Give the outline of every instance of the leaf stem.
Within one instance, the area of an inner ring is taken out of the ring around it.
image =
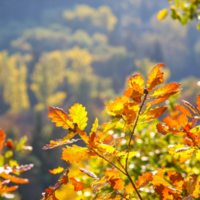
[[[117,169],[125,175],[127,175],[125,172],[118,167],[112,162],[107,159],[103,156],[101,155],[93,149],[91,150],[94,151],[96,154],[97,155],[105,160]]]

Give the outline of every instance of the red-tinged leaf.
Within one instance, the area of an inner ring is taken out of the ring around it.
[[[87,175],[92,178],[96,180],[99,180],[99,177],[94,174],[94,173],[89,171],[85,169],[80,168],[79,170]]]
[[[159,123],[159,124],[156,125],[158,132],[164,135],[166,135],[168,133],[168,129],[166,129],[163,125]]]
[[[193,105],[192,105],[188,102],[184,100],[182,100],[184,104],[192,110],[195,114],[200,115],[200,113],[195,109]]]
[[[74,162],[74,161],[78,163],[80,160],[80,159],[84,160],[88,158],[88,149],[86,148],[81,147],[74,145],[71,147],[63,148],[62,157],[60,158],[66,161],[69,161],[70,163]]]
[[[68,176],[67,175],[63,175],[61,179],[62,184],[66,184],[65,185],[69,182]]]
[[[79,181],[78,181],[73,177],[71,177],[70,180],[72,180],[72,184],[74,185],[74,190],[77,191],[82,191],[83,189],[83,182]]]
[[[4,178],[5,179],[9,180],[14,183],[23,184],[29,183],[29,180],[27,179],[19,178],[15,176],[4,173],[6,172],[1,172],[3,173],[0,173],[0,177]]]
[[[166,186],[170,186],[168,187],[172,186],[164,179],[163,173],[164,173],[162,169],[158,169],[156,174],[154,175],[153,176],[152,184],[155,186],[157,186],[162,185],[166,187]]]
[[[53,174],[57,174],[63,172],[64,170],[64,168],[63,168],[59,166],[59,167],[52,170],[49,170],[49,172]]]
[[[175,118],[177,117],[171,117],[169,114],[167,117],[163,119],[164,123],[171,128],[178,127],[179,127],[179,123],[177,119]]]
[[[143,188],[144,187],[150,183],[151,180],[152,182],[153,178],[153,174],[148,172],[147,173],[143,173],[141,177],[140,175],[138,178],[138,181],[136,181],[136,185],[137,189]]]
[[[56,141],[52,141],[51,139],[50,144],[47,144],[41,149],[45,150],[55,148],[59,146],[61,146],[67,144],[71,144],[80,140],[81,139],[72,139],[70,140],[66,139],[68,140],[64,139],[63,140],[61,139],[57,139]],[[73,137],[75,134],[76,133],[71,133],[66,136],[69,137],[69,135]]]
[[[143,91],[144,89],[139,86],[141,85],[139,85],[134,82],[133,83],[133,87],[128,89],[129,90],[125,90],[124,93],[125,96],[130,98],[134,100],[135,102],[140,103],[141,103],[141,98],[143,95]]]
[[[80,130],[84,130],[84,129],[87,125],[88,118],[87,116],[87,112],[85,111],[85,107],[84,107],[80,104],[77,103],[73,105],[69,110],[69,116],[73,121],[73,123],[77,123]]]
[[[103,141],[103,144],[112,145],[114,145],[113,139],[114,141],[114,139],[112,135],[108,135]]]
[[[119,191],[123,191],[125,183],[126,182],[122,181],[122,178],[118,178],[120,179],[110,179],[110,181],[109,181],[112,187],[117,190]]]
[[[182,113],[192,118],[193,118],[193,117],[189,110],[183,106],[175,105],[177,106],[175,106],[177,110],[178,110]]]
[[[168,176],[170,179],[170,180],[175,187],[176,185],[176,189],[180,190],[181,192],[185,181],[184,180],[184,179],[180,173],[172,172],[173,171],[168,171]]]
[[[67,113],[63,111],[63,109],[56,107],[49,107],[49,113],[48,117],[51,117],[52,119],[51,121],[56,123],[56,126],[59,127],[63,127],[65,129],[73,128],[73,124],[72,119],[69,119],[69,117]]]
[[[5,138],[6,136],[3,130],[0,129],[0,151],[3,147],[3,143],[5,142]]]
[[[197,102],[196,103],[198,107],[197,108],[200,112],[200,94],[197,98]]]
[[[167,109],[167,107],[161,106],[162,107],[158,107],[154,109],[152,109],[146,114],[147,118],[148,116],[147,121],[149,121],[159,118]]]
[[[9,149],[13,149],[14,148],[14,144],[12,140],[8,139],[6,143],[5,142],[5,146]]]
[[[133,75],[129,78],[128,82],[128,86],[129,88],[133,88],[134,87],[134,83],[135,83],[140,86],[141,89],[144,89],[145,87],[144,82],[144,78],[143,80],[142,75],[136,74],[134,75]]]
[[[9,193],[18,189],[18,186],[12,186],[10,187],[0,187],[0,194],[5,193]]]
[[[151,96],[150,94],[151,98],[153,96],[164,95],[168,93],[170,93],[175,91],[180,88],[181,83],[179,84],[172,82],[174,83],[171,83],[166,85],[162,88],[159,88],[156,92],[155,90]]]
[[[159,84],[163,83],[164,79],[163,81],[163,73],[161,73],[159,69],[162,67],[164,67],[164,64],[158,64],[158,65],[154,67],[151,71],[149,77],[148,75],[147,85],[149,92],[151,92],[153,88]]]

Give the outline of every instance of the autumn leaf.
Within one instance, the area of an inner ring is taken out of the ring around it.
[[[94,132],[96,132],[98,127],[98,120],[99,119],[95,118],[95,121],[92,127],[90,135]]]
[[[51,117],[52,119],[51,121],[56,123],[57,128],[58,127],[62,127],[61,126],[65,129],[73,128],[73,123],[72,119],[69,119],[69,117],[67,113],[63,111],[63,109],[56,107],[49,107],[49,113],[48,117]]]
[[[129,98],[125,96],[121,96],[123,97],[116,97],[116,100],[111,104],[105,104],[107,108],[107,109],[110,114],[116,116],[114,115],[119,115],[123,113],[124,104],[129,101]]]
[[[155,186],[163,185],[164,186],[170,186],[168,187],[172,186],[165,180],[163,175],[164,173],[162,169],[158,169],[156,174],[151,177],[153,177],[152,184]]]
[[[193,117],[189,110],[183,106],[176,105],[175,108],[178,110],[182,113],[192,118],[193,118]]]
[[[80,171],[84,173],[88,176],[96,180],[99,180],[99,177],[94,174],[94,173],[89,171],[85,169],[79,168]]]
[[[195,114],[200,115],[200,113],[195,109],[193,105],[192,105],[188,102],[184,100],[182,100],[184,104],[192,110]]]
[[[198,107],[197,108],[200,112],[200,94],[197,98],[197,102],[196,103]]]
[[[175,118],[177,117],[171,117],[169,114],[167,117],[163,119],[164,123],[168,126],[172,128],[179,127],[179,121]]]
[[[85,159],[88,157],[88,149],[84,147],[81,147],[74,145],[71,147],[63,148],[62,156],[61,158],[62,160],[69,161],[71,163],[75,162],[74,161],[78,163],[80,159],[84,160]]]
[[[128,80],[128,86],[129,88],[133,88],[134,87],[134,83],[135,83],[140,86],[141,89],[144,89],[145,87],[144,82],[144,78],[143,80],[142,75],[136,74],[134,75],[132,75]]]
[[[71,133],[67,135],[63,140],[61,139],[57,139],[56,141],[52,141],[51,139],[50,144],[47,144],[41,149],[45,150],[54,148],[60,146],[67,144],[71,144],[80,140],[81,139],[74,139],[70,140],[67,138],[74,137],[75,134],[73,133]]]
[[[87,112],[85,111],[85,107],[84,107],[80,104],[77,103],[73,105],[69,110],[69,116],[73,121],[73,123],[77,123],[79,128],[82,130],[84,130],[84,129],[87,125],[87,120],[88,120],[87,116]]]
[[[153,174],[149,172],[145,172],[147,173],[143,173],[141,177],[140,175],[138,178],[138,181],[136,181],[136,185],[137,189],[139,189],[144,187],[150,183],[153,179]]]
[[[181,191],[183,187],[185,181],[184,180],[184,179],[180,173],[173,172],[171,171],[166,172],[168,173],[168,178],[169,176],[170,180],[175,187],[176,185],[176,189],[180,190]]]
[[[160,20],[164,20],[166,17],[168,13],[168,9],[165,8],[165,9],[160,10],[157,16],[157,19]]]
[[[125,96],[130,98],[134,100],[135,102],[140,103],[141,103],[141,98],[143,95],[143,88],[139,87],[141,86],[139,85],[134,82],[133,83],[133,87],[128,89],[129,90],[125,90],[124,93]]]
[[[101,127],[102,128],[104,133],[116,127],[116,126],[120,120],[121,119],[115,119],[110,122],[106,123],[104,123],[102,124]]]
[[[6,172],[1,172],[3,173],[0,173],[0,177],[4,178],[5,179],[9,180],[14,183],[23,184],[29,183],[29,180],[27,179],[19,178],[15,176],[4,173]]]
[[[151,92],[153,88],[157,86],[159,84],[163,83],[164,79],[163,81],[163,73],[160,72],[162,71],[158,70],[162,67],[164,67],[164,64],[159,64],[155,66],[151,71],[148,77],[147,84],[147,85],[149,92]]]
[[[4,144],[5,140],[6,134],[5,136],[4,130],[3,132],[0,128],[0,151],[3,147],[3,142]]]
[[[125,187],[125,191],[129,194],[132,194],[135,190],[132,185],[133,184],[129,183],[128,186]]]
[[[18,189],[18,186],[4,187],[6,186],[1,187],[0,185],[0,194],[5,193],[9,193]]]
[[[147,122],[158,118],[167,110],[167,107],[163,106],[159,107],[154,108],[156,109],[152,109],[145,115],[149,118],[147,118]]]
[[[166,85],[162,88],[157,89],[159,90],[154,91],[152,95],[150,95],[150,97],[157,96],[163,97],[162,96],[162,95],[169,94],[175,91],[180,88],[181,82],[180,84],[172,82],[172,83]]]
[[[59,166],[59,167],[52,170],[49,170],[49,172],[53,174],[57,174],[63,172],[64,170],[64,168],[63,168]]]
[[[83,189],[83,182],[79,181],[78,181],[73,177],[71,177],[70,180],[72,180],[72,184],[74,185],[74,190],[77,191],[82,191]]]

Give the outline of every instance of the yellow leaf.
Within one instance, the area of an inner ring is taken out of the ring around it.
[[[52,170],[49,170],[49,172],[53,174],[57,174],[63,172],[64,170],[64,168],[63,168],[59,166],[59,167]]]
[[[98,119],[96,118],[91,130],[91,134],[92,132],[96,132],[97,131],[98,123]]]
[[[160,20],[164,20],[166,17],[168,13],[168,9],[165,8],[165,9],[160,10],[157,16],[157,19]]]
[[[84,107],[80,104],[76,103],[78,104],[74,104],[69,110],[69,116],[73,121],[73,123],[77,123],[79,128],[82,130],[84,130],[84,129],[87,125],[87,120],[88,120],[87,116],[87,112],[85,111],[85,107]]]

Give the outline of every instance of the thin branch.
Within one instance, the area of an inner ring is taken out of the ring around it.
[[[117,169],[125,175],[127,175],[125,172],[118,167],[112,162],[107,159],[103,156],[101,155],[93,149],[91,150],[94,151],[96,154],[97,155],[105,160]]]
[[[133,129],[131,133],[129,134],[131,134],[128,145],[128,150],[127,148],[128,154],[127,155],[125,168],[127,172],[128,160],[129,156],[130,148],[131,141],[135,132],[135,129],[137,125],[141,111],[144,105],[144,103],[147,98],[148,92],[146,92],[144,96],[143,100],[140,106],[140,108],[137,115]]]
[[[124,196],[122,193],[115,189],[116,193],[120,195],[123,199],[130,200],[125,197]]]

